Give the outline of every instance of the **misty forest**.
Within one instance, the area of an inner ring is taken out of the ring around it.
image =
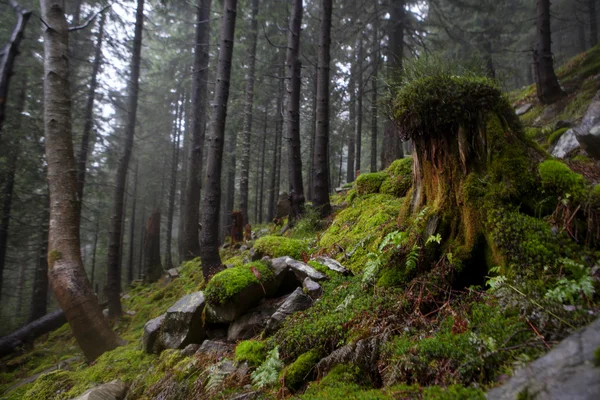
[[[598,25],[600,1],[589,0],[0,0],[0,399],[435,399],[600,399],[600,154],[600,52]]]

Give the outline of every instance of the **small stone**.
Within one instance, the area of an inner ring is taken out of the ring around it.
[[[231,344],[223,342],[209,340],[205,340],[196,350],[195,354],[200,354],[209,355],[217,357],[222,357],[233,350],[234,346]]]
[[[316,299],[320,297],[322,295],[323,291],[322,287],[316,282],[307,277],[303,282],[303,288],[306,294],[308,294],[312,299]]]
[[[136,314],[136,312],[132,310],[127,310],[126,313],[126,315],[131,316],[135,316]]]
[[[337,272],[345,276],[349,275],[353,275],[353,273],[349,270],[340,264],[337,260],[327,257],[320,256],[315,259],[318,263],[325,265],[328,269]]]
[[[101,385],[88,390],[81,395],[72,400],[120,400],[124,398],[128,390],[128,386],[123,382],[119,380],[115,380]]]
[[[108,308],[104,309],[103,308],[102,313],[105,318],[108,318],[109,314],[109,312]]]
[[[248,246],[244,245],[242,245],[239,250],[242,252],[243,252],[247,250],[248,250]]]
[[[179,275],[179,273],[177,269],[176,268],[172,268],[168,270],[167,269],[167,273],[169,277],[173,278],[173,279],[178,277]]]
[[[190,356],[196,353],[200,346],[199,344],[188,344],[181,352],[182,355],[186,356]]]
[[[159,317],[152,319],[146,323],[144,327],[143,342],[143,350],[147,353],[155,353],[160,351],[157,341],[158,336],[159,338],[160,329],[165,317],[165,313],[159,316]]]
[[[570,153],[574,150],[580,147],[580,145],[576,137],[575,133],[573,129],[569,129],[563,134],[561,136],[552,151],[552,156],[558,158],[564,158]]]
[[[525,114],[530,111],[533,107],[533,104],[529,103],[527,103],[522,105],[518,108],[517,108],[515,112],[517,116],[520,116]]]

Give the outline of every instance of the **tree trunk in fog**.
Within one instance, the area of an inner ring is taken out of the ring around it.
[[[598,44],[598,25],[597,21],[596,0],[588,0],[588,10],[590,30],[590,46],[593,47]]]
[[[0,51],[0,140],[2,140],[3,128],[5,117],[8,92],[10,80],[13,73],[14,62],[18,53],[19,46],[24,34],[25,28],[32,12],[25,9],[20,6],[13,0],[9,0],[9,4],[17,16],[17,22],[12,32],[12,34],[6,47]],[[2,271],[0,269],[0,276]]]
[[[249,36],[249,61],[244,112],[243,132],[244,138],[242,150],[241,170],[240,181],[240,205],[238,209],[242,212],[244,225],[249,222],[248,213],[249,181],[251,136],[252,132],[255,74],[257,40],[258,28],[257,17],[259,5],[259,0],[252,0],[251,21]]]
[[[315,139],[316,135],[317,115],[317,93],[318,89],[317,85],[318,77],[318,66],[317,66],[313,75],[313,89],[312,96],[311,121],[311,128],[309,146],[309,156],[306,169],[308,170],[306,174],[308,182],[307,183],[307,201],[313,201],[313,175],[312,170],[313,166],[313,162],[315,151]]]
[[[190,101],[187,89],[184,93],[184,101],[185,129],[183,130],[182,147],[182,163],[181,170],[179,206],[178,240],[178,264],[183,263],[184,223],[183,219],[186,208],[185,203],[187,179],[187,169],[190,145],[189,144],[189,130],[190,120],[189,116],[190,108]]]
[[[41,214],[40,221],[41,233],[39,238],[40,242],[39,253],[34,276],[29,322],[32,322],[44,316],[47,311],[48,287],[48,264],[47,260],[48,250],[48,235],[49,205],[47,194],[44,208]]]
[[[221,203],[221,178],[223,147],[229,91],[237,7],[237,0],[224,0],[223,7],[219,53],[219,58],[217,66],[217,80],[213,103],[213,115],[209,133],[209,144],[207,160],[206,187],[203,204],[202,232],[201,237],[200,255],[202,262],[203,274],[206,280],[223,268],[219,253],[219,215]]]
[[[98,240],[100,227],[99,226],[100,220],[99,216],[96,216],[96,222],[94,234],[94,239],[93,243],[92,256],[91,277],[91,281],[92,287],[94,286],[96,261],[97,249]]]
[[[120,339],[110,328],[101,311],[96,297],[88,280],[81,260],[79,226],[79,203],[77,197],[76,167],[73,150],[71,130],[71,101],[68,80],[69,75],[68,58],[68,28],[62,6],[63,2],[59,0],[41,0],[42,17],[47,25],[44,29],[44,128],[50,202],[49,247],[48,259],[49,278],[56,297],[87,360],[92,361],[105,352],[114,348],[120,344]]]
[[[172,233],[175,202],[177,183],[177,175],[179,160],[181,125],[180,123],[182,111],[179,106],[179,96],[177,96],[176,111],[176,116],[174,126],[175,142],[173,146],[173,152],[171,166],[170,187],[167,222],[166,241],[165,269],[169,269],[173,268],[172,255]]]
[[[20,144],[18,138],[12,137],[5,140],[3,150],[5,150],[7,158],[5,166],[5,175],[1,177],[3,181],[2,190],[0,193],[0,197],[2,204],[0,211],[0,298],[1,298],[3,282],[3,273],[5,268],[6,256],[8,248],[9,228],[11,216],[14,191],[15,176],[20,152]],[[25,74],[22,80],[21,90],[15,109],[15,115],[13,127],[14,131],[20,131],[22,123],[22,114],[25,108],[27,89],[27,82]]]
[[[263,135],[261,149],[261,156],[260,179],[260,183],[259,204],[258,223],[263,223],[264,197],[265,166],[266,150],[267,127],[268,121],[268,114],[269,102],[267,101],[265,108],[264,122],[263,131]]]
[[[360,173],[361,167],[362,145],[363,100],[364,86],[363,75],[363,60],[364,56],[362,31],[359,35],[357,66],[358,73],[357,80],[357,92],[356,115],[356,134],[355,143],[356,147],[355,164],[354,170],[356,174]]]
[[[370,166],[370,172],[377,172],[377,147],[378,125],[378,83],[377,81],[378,77],[380,57],[379,52],[379,39],[378,20],[375,20],[373,24],[373,39],[374,55],[372,83],[371,104],[371,143]],[[376,15],[378,13],[378,9],[376,5],[375,10]]]
[[[237,159],[236,155],[237,141],[237,132],[230,136],[228,144],[227,153],[231,155],[230,162],[228,166],[227,177],[227,184],[225,204],[225,209],[223,215],[223,229],[226,237],[227,232],[231,232],[231,216],[234,208],[235,190],[235,180]]]
[[[131,284],[133,280],[134,270],[134,265],[133,261],[134,257],[135,222],[136,216],[137,194],[138,178],[139,162],[139,158],[136,162],[135,172],[134,175],[132,203],[130,226],[129,249],[129,253],[127,271],[127,284]],[[97,237],[97,232],[96,234],[94,246],[94,260],[95,258],[95,252]],[[92,281],[93,283],[93,276]]]
[[[356,69],[355,63],[356,59],[356,51],[354,51],[350,69],[350,75],[348,88],[349,94],[349,127],[348,129],[350,133],[347,135],[348,141],[348,152],[347,161],[346,182],[353,182],[355,179],[355,152],[356,148],[355,141],[355,137],[354,133],[356,124],[356,85],[355,81]]]
[[[276,209],[279,196],[280,184],[281,159],[283,124],[283,104],[285,91],[284,78],[285,71],[283,65],[280,70],[279,86],[276,107],[277,107],[275,121],[275,139],[272,170],[270,192],[269,203],[267,213],[267,218],[268,222],[272,222],[276,213]]]
[[[207,115],[208,79],[210,32],[210,20],[211,0],[197,0],[197,7],[195,41],[195,47],[191,101],[192,101],[192,116],[191,147],[188,165],[187,182],[185,197],[185,211],[182,218],[183,228],[183,243],[181,256],[183,260],[190,260],[200,255],[199,238],[200,205],[201,193],[202,162],[205,138],[205,131]]]
[[[151,213],[146,226],[143,251],[144,255],[143,269],[144,273],[144,280],[147,282],[155,282],[163,275],[163,268],[161,264],[160,249],[160,232],[161,214],[160,209],[156,209]]]
[[[329,88],[330,74],[330,54],[331,32],[332,6],[332,0],[321,0],[321,22],[319,42],[317,85],[317,123],[315,139],[315,147],[312,172],[313,176],[313,203],[314,207],[322,218],[327,217],[331,212],[331,207],[329,199],[330,176],[329,161],[329,131],[330,127],[329,114],[329,106],[330,92]]]
[[[551,104],[564,96],[565,94],[560,86],[554,70],[551,46],[550,9],[550,0],[537,0],[536,32],[537,40],[537,44],[533,54],[533,66],[538,98],[544,104]]]
[[[404,42],[405,20],[406,15],[405,8],[405,0],[390,0],[389,12],[390,14],[390,19],[388,23],[388,30],[389,40],[387,56],[388,62],[388,79],[396,80],[400,73],[402,66],[404,50]],[[382,169],[386,168],[396,159],[403,157],[403,153],[402,142],[393,121],[387,120],[384,127],[383,146],[381,157]]]
[[[133,148],[137,110],[142,42],[142,34],[144,18],[144,0],[137,0],[135,30],[131,63],[131,71],[128,86],[127,119],[124,144],[122,154],[119,160],[116,174],[112,213],[110,223],[107,270],[107,290],[109,318],[114,319],[119,317],[122,313],[120,298],[121,287],[120,264],[122,230],[124,214],[124,199],[128,169]]]
[[[94,104],[98,81],[97,80],[102,60],[102,47],[104,32],[104,27],[106,16],[103,12],[100,18],[98,29],[99,29],[96,45],[90,84],[86,106],[85,110],[83,131],[79,153],[77,159],[77,186],[78,200],[82,203],[85,182],[87,163],[89,152],[90,136],[93,126]],[[80,212],[81,214],[81,205]]]
[[[300,39],[303,9],[302,0],[293,0],[292,11],[288,33],[286,57],[286,78],[288,81],[288,86],[287,90],[288,94],[286,110],[286,129],[288,145],[288,169],[290,191],[291,207],[288,223],[291,227],[295,222],[295,219],[299,218],[303,211],[305,200],[302,173],[301,146],[300,137],[300,102],[301,80],[301,63],[299,59]]]
[[[138,278],[140,281],[143,277],[144,255],[144,246],[146,235],[146,228],[143,224],[144,219],[145,221],[145,204],[142,208],[142,218],[139,220],[142,221],[142,227],[140,234],[140,238],[138,260]]]

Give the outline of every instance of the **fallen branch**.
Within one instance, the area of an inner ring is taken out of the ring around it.
[[[24,345],[32,342],[36,339],[44,334],[51,332],[59,328],[67,322],[62,310],[58,309],[20,328],[6,336],[0,339],[0,358],[10,354],[16,351]]]

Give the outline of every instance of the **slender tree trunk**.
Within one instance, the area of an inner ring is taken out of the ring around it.
[[[236,155],[237,151],[237,133],[233,133],[230,137],[228,144],[228,152],[231,156],[230,162],[228,166],[227,177],[227,188],[224,213],[223,218],[225,235],[231,232],[231,225],[232,221],[231,216],[234,208],[235,192],[235,180],[237,159]]]
[[[268,112],[269,104],[268,100],[265,109],[262,144],[261,147],[261,156],[260,179],[260,185],[259,204],[258,223],[263,223],[264,200],[263,202],[264,196],[265,166],[266,150],[267,127],[268,123]]]
[[[96,216],[96,223],[95,228],[93,245],[92,254],[91,277],[91,284],[93,288],[94,286],[95,277],[96,261],[97,249],[99,233],[100,228],[99,223],[100,225],[100,220],[99,216]]]
[[[315,72],[313,76],[313,90],[311,114],[311,129],[309,147],[309,156],[307,164],[307,174],[306,174],[308,182],[307,185],[307,201],[313,201],[313,162],[315,151],[315,143],[317,120],[317,95],[318,87],[317,83],[318,79],[318,65],[315,69]]]
[[[47,259],[48,251],[48,237],[49,203],[46,193],[46,200],[44,203],[44,208],[41,214],[40,223],[41,230],[39,254],[34,276],[30,316],[28,322],[32,322],[46,315],[47,310],[48,288],[49,284],[48,279],[48,263]]]
[[[242,211],[244,225],[249,222],[248,213],[249,185],[250,157],[251,140],[253,117],[254,90],[255,80],[255,71],[258,27],[257,18],[259,7],[259,0],[252,0],[251,21],[249,36],[249,61],[246,91],[246,96],[244,110],[244,119],[243,126],[244,138],[242,150],[241,170],[240,181],[240,200],[239,211]]]
[[[79,209],[77,194],[76,163],[74,158],[71,129],[71,101],[68,80],[69,75],[68,58],[68,29],[61,0],[41,0],[42,17],[45,22],[44,37],[45,60],[44,65],[44,119],[45,141],[50,201],[49,248],[48,258],[49,278],[56,297],[86,358],[91,362],[106,351],[113,349],[121,343],[117,335],[111,330],[100,309],[98,301],[86,276],[80,254]]]
[[[123,151],[118,164],[115,182],[115,188],[112,213],[110,224],[107,271],[107,290],[109,318],[114,319],[119,317],[122,313],[120,298],[121,287],[120,270],[119,266],[120,262],[122,229],[124,214],[124,199],[127,174],[133,147],[136,122],[142,42],[142,34],[144,18],[144,0],[137,0],[137,5],[134,40],[131,62],[131,72],[128,87],[127,121]]]
[[[598,25],[597,21],[596,0],[588,0],[588,10],[590,30],[590,46],[593,47],[598,44]]]
[[[13,0],[9,0],[9,4],[17,16],[17,22],[13,30],[8,43],[4,49],[0,53],[0,141],[2,140],[3,128],[4,123],[9,85],[13,71],[15,59],[19,52],[19,46],[24,34],[25,28],[32,12],[21,7]]]
[[[200,204],[201,192],[202,161],[204,148],[207,113],[206,109],[208,93],[208,66],[209,62],[210,26],[209,21],[212,0],[197,0],[194,65],[191,101],[192,101],[192,123],[190,156],[188,164],[187,183],[185,198],[185,210],[183,220],[183,252],[181,256],[183,260],[190,260],[200,255],[199,238]]]
[[[143,277],[144,254],[144,246],[146,234],[146,228],[143,224],[143,220],[144,222],[146,217],[145,210],[145,204],[142,208],[142,218],[139,220],[142,221],[142,227],[140,237],[138,265],[138,278],[140,281]]]
[[[285,70],[281,66],[278,94],[276,106],[277,107],[275,123],[275,139],[273,161],[273,174],[271,180],[271,192],[269,200],[268,216],[266,217],[270,223],[276,215],[276,210],[279,197],[280,185],[281,163],[282,140],[283,128],[283,105],[285,89],[283,76],[284,78]]]
[[[84,124],[80,150],[77,159],[77,190],[79,201],[82,202],[85,183],[86,171],[90,145],[90,136],[93,126],[94,104],[97,87],[97,79],[102,61],[102,48],[104,33],[104,27],[106,16],[102,12],[99,23],[98,30],[99,30],[96,43],[94,61],[92,71],[89,91],[86,106],[84,120]],[[81,214],[81,206],[80,211]]]
[[[258,212],[259,198],[258,200],[259,192],[260,170],[261,159],[262,155],[260,147],[259,148],[259,153],[257,158],[256,156],[256,167],[255,182],[254,189],[255,187],[254,208],[254,223],[257,224],[258,222]]]
[[[322,218],[327,217],[331,212],[331,206],[329,200],[329,188],[330,184],[329,179],[329,104],[330,56],[331,30],[332,6],[332,0],[321,0],[321,22],[319,42],[317,86],[317,124],[315,142],[315,150],[313,162],[313,192],[314,196],[313,201],[314,206]]]
[[[533,55],[533,64],[538,98],[544,104],[551,104],[564,96],[564,93],[559,83],[554,70],[551,46],[550,9],[550,0],[537,0],[537,10],[536,25],[537,45]]]
[[[349,95],[349,131],[351,132],[348,136],[348,150],[347,163],[346,180],[348,183],[355,181],[355,152],[356,148],[355,141],[355,135],[354,135],[356,123],[356,85],[355,81],[356,69],[355,63],[356,59],[356,52],[353,52],[353,59],[351,63],[349,83],[348,87]]]
[[[387,56],[388,62],[388,79],[395,80],[401,71],[404,51],[404,42],[405,20],[406,15],[405,8],[405,0],[390,0],[390,19],[388,25],[388,32],[389,40]],[[402,142],[393,122],[389,120],[385,122],[383,141],[383,150],[381,154],[382,169],[386,168],[396,159],[403,157],[403,153]]]
[[[175,206],[175,202],[177,182],[177,174],[179,161],[180,141],[181,128],[180,123],[182,109],[178,113],[176,110],[175,130],[174,134],[175,138],[175,142],[173,148],[173,153],[171,169],[170,186],[169,200],[167,221],[166,242],[165,269],[169,269],[173,268],[172,255],[172,235],[173,221]],[[176,108],[180,110],[179,103],[179,97],[176,104]]]
[[[356,114],[356,151],[355,170],[357,174],[360,173],[362,157],[362,134],[363,112],[363,96],[364,90],[363,69],[364,47],[362,33],[359,34],[357,65],[358,72],[357,81],[358,90],[357,91]]]
[[[301,29],[303,9],[302,0],[293,0],[292,12],[288,34],[286,57],[286,77],[288,81],[288,95],[286,111],[287,116],[286,121],[286,129],[288,145],[288,169],[291,205],[290,215],[288,220],[291,227],[294,224],[296,219],[300,217],[303,211],[305,201],[302,174],[301,146],[300,137],[300,119],[301,63],[299,59],[299,53]]]
[[[144,243],[144,268],[143,266],[145,282],[155,282],[162,276],[163,268],[161,264],[160,249],[160,232],[161,214],[160,209],[155,209],[151,214],[148,220],[146,227]]]
[[[185,202],[186,198],[185,196],[187,181],[187,169],[190,145],[189,140],[189,130],[190,120],[189,116],[190,106],[190,100],[187,90],[184,94],[184,103],[185,127],[183,131],[182,161],[180,185],[179,212],[178,237],[178,262],[180,265],[183,261],[184,245],[183,237],[184,239],[184,214],[186,209]]]
[[[219,215],[221,203],[221,178],[223,147],[230,82],[237,8],[237,0],[224,0],[223,8],[219,54],[219,59],[217,67],[217,81],[213,104],[213,118],[209,135],[209,148],[207,161],[206,186],[203,208],[202,228],[200,256],[202,261],[203,273],[206,280],[223,268],[218,250],[219,244]]]
[[[135,223],[136,215],[137,193],[138,180],[139,164],[139,158],[136,163],[133,186],[132,206],[130,224],[129,250],[128,259],[127,276],[127,280],[128,286],[133,281],[134,269],[134,255]],[[95,257],[95,251],[97,238],[97,234],[96,234],[94,246],[94,259]],[[93,277],[92,280],[93,283]]]

